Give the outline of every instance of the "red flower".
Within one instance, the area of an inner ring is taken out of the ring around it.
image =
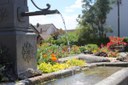
[[[124,46],[128,44],[122,41],[125,39],[123,38],[110,36],[109,38],[110,42],[107,43],[107,47],[108,49],[112,46],[124,45]]]

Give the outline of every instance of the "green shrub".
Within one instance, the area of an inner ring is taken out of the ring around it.
[[[125,37],[123,41],[127,43],[128,43],[128,37]]]
[[[93,51],[98,49],[98,45],[94,44],[87,44],[86,46],[85,44],[85,49],[92,52]]]
[[[56,39],[52,38],[50,38],[46,41],[44,42],[50,42],[48,43],[59,45],[67,45],[69,41],[70,46],[71,45],[76,45],[78,41],[78,36],[76,32],[75,31],[73,32],[69,32],[64,34],[60,36]]]
[[[79,48],[81,52],[84,52],[86,50],[85,46],[80,46]]]
[[[123,41],[127,43],[127,45],[125,47],[125,51],[128,52],[128,37],[125,37]]]
[[[79,50],[79,46],[73,45],[72,47],[71,45],[70,54],[77,54],[81,53],[80,48]]]

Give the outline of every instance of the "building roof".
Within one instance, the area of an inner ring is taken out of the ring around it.
[[[54,29],[58,29],[52,24],[39,24],[39,23],[35,26],[31,24],[30,23],[29,30],[34,30],[35,33],[39,35],[42,39],[47,39],[50,35],[44,33],[52,26],[56,28]],[[42,31],[42,33],[39,32]]]
[[[40,32],[41,29],[43,31],[41,32],[45,32],[52,26],[54,26],[56,28],[53,24],[39,24],[39,23],[34,27]]]

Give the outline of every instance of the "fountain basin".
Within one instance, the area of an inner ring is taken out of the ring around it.
[[[86,70],[71,76],[67,77],[63,77],[59,79],[46,82],[44,82],[41,84],[39,85],[93,85],[106,78],[119,70],[123,69],[121,68],[123,67],[112,67],[101,66],[97,67],[93,67],[89,69],[86,69]],[[102,85],[101,83],[100,85]]]
[[[112,63],[108,62],[102,62],[100,63],[96,63],[88,64],[87,66],[79,67],[75,67],[60,71],[52,73],[47,74],[43,74],[40,76],[35,77],[26,79],[24,80],[18,81],[20,82],[15,83],[11,82],[13,83],[0,84],[3,85],[59,85],[57,84],[52,84],[53,82],[56,82],[56,78],[58,81],[58,79],[62,79],[61,81],[66,78],[69,78],[73,76],[73,77],[76,76],[75,78],[76,78],[80,75],[86,74],[87,72],[88,70],[88,73],[90,69],[102,67],[113,68],[118,68],[120,69],[116,69],[115,72],[113,72],[109,75],[104,78],[99,80],[100,79],[96,78],[100,81],[93,82],[89,84],[83,84],[83,82],[85,83],[83,79],[80,83],[80,81],[77,81],[76,85],[102,85],[101,82],[104,85],[128,85],[127,78],[128,80],[128,73],[127,75],[128,69],[128,62],[116,62]],[[91,77],[94,76],[95,75],[92,75],[91,74],[93,74],[93,71],[95,73],[94,69],[92,72],[92,73],[91,72],[90,75],[91,75],[90,78],[90,82],[92,79]],[[113,76],[113,75],[117,75],[113,77],[112,78],[114,79],[112,80],[111,81],[111,76]],[[110,84],[106,83],[108,84],[103,83],[104,82],[110,82]],[[88,78],[89,80],[89,77],[87,77],[84,79]],[[50,82],[51,84],[48,84]],[[66,85],[68,85],[67,83]],[[71,85],[70,83],[69,85]],[[75,85],[74,83],[73,85]]]

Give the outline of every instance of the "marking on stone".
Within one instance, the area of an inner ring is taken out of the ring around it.
[[[27,42],[23,44],[22,51],[23,58],[26,62],[30,63],[29,62],[32,58],[34,53],[33,46],[32,47],[31,43]]]
[[[8,12],[6,8],[0,8],[0,22],[5,21],[6,21],[8,16]]]

